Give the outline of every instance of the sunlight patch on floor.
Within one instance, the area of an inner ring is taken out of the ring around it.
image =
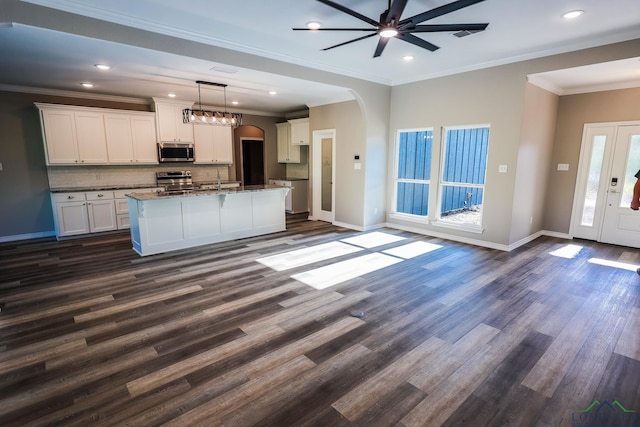
[[[402,240],[406,238],[398,236],[381,232],[373,232],[341,240],[343,242],[362,247],[367,248],[371,248],[384,245]]]
[[[389,249],[382,251],[383,253],[405,259],[413,258],[438,249],[443,247],[440,245],[418,241]]]
[[[587,262],[594,264],[611,267],[635,272],[639,266],[635,264],[632,264],[615,261],[611,261],[598,258],[591,258]]]
[[[304,283],[316,289],[324,289],[377,270],[384,268],[402,261],[400,258],[390,256],[378,253],[370,254],[347,260],[297,274],[290,276],[294,279]]]
[[[583,246],[577,245],[569,244],[549,253],[550,255],[569,259],[575,258],[583,248]]]
[[[258,262],[277,271],[282,271],[309,264],[329,259],[356,252],[363,250],[354,246],[339,242],[330,242],[327,243],[262,258],[255,260]]]

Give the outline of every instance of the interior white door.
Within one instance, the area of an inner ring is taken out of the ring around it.
[[[335,157],[336,133],[334,128],[330,130],[325,130],[313,131],[313,164],[312,187],[313,195],[312,200],[313,204],[312,208],[313,218],[322,221],[333,222],[335,218],[334,214],[335,198],[334,184],[335,180]]]
[[[608,176],[606,199],[601,235],[599,241],[606,243],[635,247],[640,247],[640,212],[631,210],[630,205],[636,180],[635,175],[640,169],[640,125],[625,125],[618,126],[610,172]]]

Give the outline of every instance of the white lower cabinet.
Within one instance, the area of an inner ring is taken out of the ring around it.
[[[115,230],[128,229],[130,225],[129,220],[128,207],[126,195],[135,192],[151,192],[161,190],[157,188],[145,188],[141,189],[114,190],[83,192],[51,193],[54,215],[54,220],[57,237],[64,237]]]
[[[89,192],[85,193],[87,201],[87,210],[89,222],[89,229],[91,233],[115,230],[117,229],[115,209],[113,195],[113,191],[99,191],[97,192]]]
[[[52,194],[52,199],[54,206],[54,217],[57,237],[70,236],[89,233],[89,223],[85,197],[85,193],[63,193],[59,194]]]

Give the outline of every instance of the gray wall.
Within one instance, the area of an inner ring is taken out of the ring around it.
[[[0,236],[39,235],[50,234],[54,229],[45,161],[38,111],[28,96],[5,92],[0,92],[0,161],[4,167],[0,174]]]

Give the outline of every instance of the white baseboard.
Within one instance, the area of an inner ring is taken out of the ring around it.
[[[5,242],[17,241],[22,240],[26,240],[40,238],[55,236],[55,231],[46,231],[48,232],[32,233],[24,234],[20,235],[4,236],[0,236],[0,243]]]

